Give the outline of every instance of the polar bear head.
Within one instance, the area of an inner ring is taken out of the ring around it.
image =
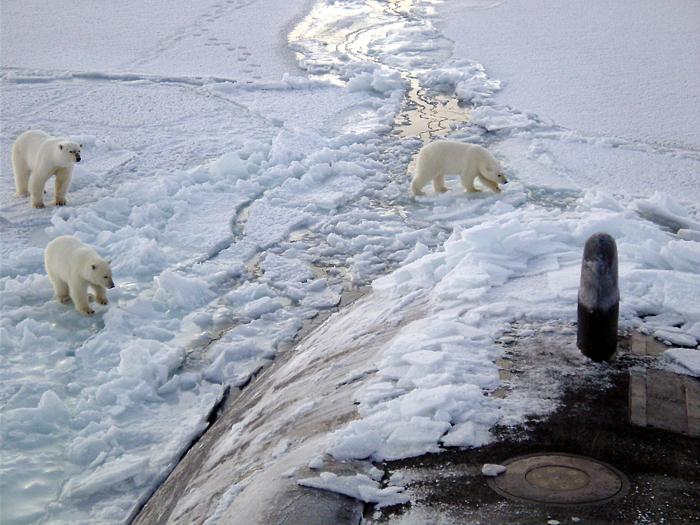
[[[104,260],[100,258],[95,258],[90,261],[89,266],[86,270],[87,275],[83,276],[89,283],[106,288],[114,288],[115,285],[112,278],[112,273],[110,265],[110,261]]]
[[[485,163],[480,171],[481,176],[497,184],[506,184],[508,181],[504,174],[504,172],[500,162],[489,153]]]
[[[57,146],[58,150],[57,158],[56,159],[58,164],[64,167],[68,167],[74,163],[81,161],[81,153],[82,145],[71,141],[60,141]]]

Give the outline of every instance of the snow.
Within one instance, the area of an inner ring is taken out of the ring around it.
[[[419,76],[422,85],[433,90],[445,93],[454,93],[461,102],[468,103],[480,103],[488,101],[501,87],[500,81],[489,78],[482,64],[469,60],[459,60],[444,67],[426,71]]]
[[[444,21],[444,34],[455,41],[454,56],[474,59],[485,65],[490,77],[500,79],[506,86],[496,97],[496,101],[551,119],[560,126],[599,136],[616,137],[647,144],[694,148],[700,146],[700,132],[695,124],[700,118],[700,108],[692,101],[700,91],[700,82],[694,57],[700,55],[700,43],[695,36],[700,28],[700,6],[692,0],[676,0],[662,4],[649,0],[633,4],[578,0],[563,4],[555,0],[511,0],[478,3],[469,9],[471,2],[446,2],[437,8]]]
[[[378,508],[405,503],[409,501],[408,495],[403,494],[400,487],[392,486],[380,488],[380,484],[366,475],[360,474],[353,476],[339,476],[331,472],[322,472],[318,478],[307,478],[298,480],[299,485],[335,492],[369,503],[374,503]]]
[[[84,73],[121,73],[192,78],[213,77],[232,79],[241,82],[279,81],[284,73],[298,72],[293,55],[284,45],[288,26],[301,14],[306,2],[297,0],[280,5],[272,0],[208,0],[192,5],[186,2],[173,3],[166,0],[145,3],[133,1],[102,5],[64,0],[52,3],[48,10],[41,1],[31,0],[3,6],[2,41],[4,67],[38,70],[57,70]],[[259,12],[265,12],[265,36],[259,30]],[[52,28],[52,38],[46,38],[46,28]]]
[[[669,369],[676,371],[683,374],[696,377],[700,377],[700,350],[696,349],[680,348],[672,348],[663,353],[663,359]]]
[[[487,464],[489,463],[483,465],[481,471],[484,476],[491,477],[499,476],[500,475],[507,471],[507,467],[502,465],[494,464]]]
[[[326,348],[373,349],[345,367],[313,374],[316,388],[342,389],[353,415],[330,420],[312,445],[296,434],[277,439],[291,422],[308,420],[323,410],[322,399],[261,397],[278,419],[255,442],[236,482],[229,472],[183,498],[183,507],[208,497],[207,523],[218,523],[256,496],[252,488],[268,482],[259,465],[280,465],[275,478],[294,477],[306,466],[321,475],[298,480],[302,485],[335,491],[380,506],[407,502],[409,497],[370,468],[351,476],[327,471],[339,461],[398,459],[453,447],[478,447],[492,440],[490,428],[552,411],[558,399],[527,388],[503,399],[490,394],[502,385],[496,361],[504,354],[498,340],[513,321],[566,322],[574,320],[582,249],[588,236],[604,230],[616,239],[620,261],[621,326],[642,329],[677,346],[696,347],[700,338],[700,178],[697,95],[700,79],[691,57],[697,55],[698,5],[687,0],[631,6],[591,2],[419,2],[406,6],[350,1],[292,1],[123,2],[99,7],[63,0],[47,11],[34,1],[3,5],[0,164],[9,175],[11,140],[27,128],[78,138],[86,146],[65,207],[34,210],[14,197],[11,176],[0,179],[0,218],[3,222],[0,341],[3,523],[127,522],[208,423],[207,417],[228,386],[241,387],[292,343],[307,320],[339,304],[343,290],[372,285],[361,305],[329,320],[316,348],[310,342],[285,364],[279,386],[292,383],[299,370],[321,366]],[[449,138],[486,145],[504,163],[510,182],[502,194],[465,195],[451,178],[448,193],[411,199],[408,188],[411,160],[421,141],[392,134],[406,92],[417,87],[424,103],[453,98],[471,105],[468,122],[449,131]],[[51,238],[72,233],[111,260],[117,288],[109,292],[110,304],[88,319],[55,302],[43,266],[43,248]],[[252,408],[215,446],[206,463],[214,469],[249,439],[259,411]],[[669,367],[698,375],[697,348],[677,348],[663,357]],[[573,352],[569,358],[576,373],[594,366]]]

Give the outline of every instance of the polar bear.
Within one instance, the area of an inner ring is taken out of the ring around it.
[[[443,193],[447,191],[444,181],[445,175],[460,175],[462,186],[469,192],[479,192],[474,186],[474,182],[477,178],[485,185],[497,193],[501,191],[498,185],[507,183],[500,164],[488,150],[478,145],[446,140],[439,140],[423,146],[418,154],[416,174],[411,183],[412,192],[416,195],[424,195],[422,188],[432,180],[435,192]]]
[[[45,250],[45,268],[54,288],[56,299],[63,303],[71,299],[75,307],[81,314],[90,315],[95,314],[89,305],[90,298],[87,292],[89,285],[94,289],[96,301],[102,304],[107,304],[106,288],[114,288],[114,284],[109,261],[100,258],[93,248],[84,244],[74,236],[66,235],[57,238],[49,242]]]
[[[36,208],[44,208],[43,195],[45,184],[52,175],[56,175],[55,192],[55,205],[62,206],[66,204],[66,195],[71,179],[74,163],[81,161],[81,151],[82,145],[69,140],[50,136],[41,130],[31,130],[23,133],[16,140],[12,148],[12,160],[17,196],[24,197],[31,194],[31,205]]]

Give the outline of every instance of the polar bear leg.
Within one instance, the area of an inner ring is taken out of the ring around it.
[[[103,286],[96,285],[90,284],[94,290],[95,294],[95,298],[97,302],[104,305],[108,304],[108,299],[106,295],[106,290]]]
[[[18,148],[13,147],[12,152],[12,162],[14,177],[16,188],[16,195],[20,197],[26,197],[29,195],[28,184],[30,176],[30,170],[25,160],[17,149]]]
[[[68,284],[53,274],[49,272],[48,274],[53,286],[55,294],[55,298],[62,303],[66,303],[70,297]]]
[[[29,190],[31,198],[31,205],[36,208],[44,208],[43,198],[44,188],[47,181],[51,174],[46,168],[39,167],[34,171],[32,172],[29,181]]]
[[[433,180],[433,187],[435,192],[438,193],[443,193],[448,191],[448,189],[445,185],[444,175],[437,175]]]
[[[498,184],[482,176],[478,176],[481,183],[488,187],[493,191],[496,193],[500,193],[501,189],[499,188]]]
[[[82,314],[87,315],[91,315],[95,313],[91,306],[90,308],[87,291],[87,286],[83,283],[76,283],[69,286],[70,290],[70,296],[77,311]]]
[[[419,196],[425,195],[423,191],[422,192],[422,188],[427,181],[423,181],[418,172],[414,177],[411,184],[411,189],[414,195]]]
[[[479,192],[479,190],[474,186],[474,182],[475,178],[470,176],[466,174],[461,174],[460,177],[461,182],[466,191],[472,193]]]
[[[63,206],[67,204],[66,195],[71,179],[71,170],[67,168],[63,168],[56,171],[55,196],[55,206]]]

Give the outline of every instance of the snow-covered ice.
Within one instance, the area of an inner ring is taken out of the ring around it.
[[[700,84],[695,57],[700,54],[700,42],[696,37],[700,24],[700,6],[692,0],[674,0],[660,4],[652,0],[611,4],[600,1],[575,0],[564,3],[553,0],[478,0],[443,3],[437,7],[444,20],[444,34],[455,42],[454,54],[458,57],[477,60],[486,67],[490,77],[501,80],[506,86],[496,97],[496,102],[534,113],[565,128],[600,137],[624,139],[656,146],[679,147],[697,151],[700,141],[698,96]]]
[[[293,341],[305,321],[339,303],[343,289],[372,284],[368,297],[346,315],[331,317],[319,342],[373,344],[377,349],[349,368],[318,376],[351,390],[354,416],[304,449],[302,437],[275,442],[273,429],[314,416],[322,408],[314,397],[290,399],[266,438],[274,442],[257,460],[264,465],[288,458],[281,473],[295,477],[303,466],[322,472],[300,482],[382,505],[407,501],[399,487],[382,484],[370,470],[350,476],[323,471],[332,461],[397,459],[454,446],[479,446],[491,440],[490,428],[554,409],[557,401],[526,390],[502,399],[489,394],[501,385],[496,362],[504,350],[496,341],[512,321],[571,321],[574,317],[581,251],[588,235],[605,230],[616,239],[619,251],[622,326],[637,327],[679,346],[696,347],[700,338],[700,174],[697,52],[698,4],[686,0],[613,6],[603,2],[500,1],[432,2],[292,1],[122,2],[98,7],[64,0],[47,10],[34,1],[3,4],[0,151],[1,290],[0,353],[0,449],[3,523],[126,522],[173,467],[184,450],[208,425],[207,416],[229,385],[240,387]],[[412,199],[408,190],[412,158],[422,141],[390,133],[402,119],[405,93],[416,93],[424,116],[442,100],[457,99],[468,106],[469,120],[454,129],[431,123],[452,138],[487,145],[503,163],[512,182],[502,194],[464,195],[450,179],[451,192]],[[67,207],[33,210],[13,195],[9,150],[14,137],[30,127],[72,136],[85,144],[84,161],[76,169]],[[80,318],[71,307],[56,303],[43,268],[43,248],[51,238],[73,233],[112,260],[116,287],[94,318]],[[221,522],[263,482],[250,472],[246,478],[209,492],[208,524]],[[212,469],[251,435],[246,423],[260,415],[254,410],[219,440],[209,459]],[[667,351],[669,365],[697,371],[694,348]],[[373,339],[378,320],[395,331],[387,340]],[[287,378],[310,364],[291,358],[283,371]],[[204,488],[182,499],[183,508],[203,496]],[[571,357],[574,368],[591,366],[581,357]]]

